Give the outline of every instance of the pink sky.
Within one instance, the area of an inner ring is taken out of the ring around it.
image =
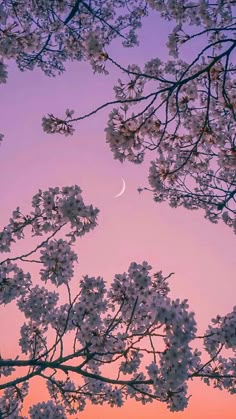
[[[204,332],[213,316],[228,313],[235,304],[235,237],[230,229],[222,224],[214,225],[204,219],[202,212],[193,212],[182,209],[173,210],[166,204],[155,204],[150,193],[138,195],[137,187],[147,185],[148,163],[138,166],[127,163],[122,165],[113,159],[105,140],[104,130],[109,110],[103,111],[91,119],[77,124],[74,137],[50,136],[41,131],[41,117],[49,112],[63,116],[67,107],[83,114],[113,97],[112,88],[119,73],[113,71],[109,77],[94,76],[86,63],[72,63],[63,76],[51,80],[38,71],[21,73],[11,65],[8,84],[1,86],[1,131],[6,135],[0,150],[1,176],[0,180],[1,206],[0,222],[2,226],[7,222],[11,212],[18,205],[27,211],[33,194],[40,188],[78,184],[82,189],[85,202],[98,207],[101,211],[99,215],[99,225],[94,231],[77,242],[79,260],[78,275],[101,275],[108,281],[117,273],[125,272],[132,261],[141,262],[146,259],[153,267],[154,271],[162,270],[166,273],[175,272],[170,281],[172,297],[189,298],[190,307],[196,314],[200,333]],[[201,417],[208,419],[235,419],[236,399],[225,392],[209,389],[206,385],[196,382],[190,385],[192,397],[188,409],[174,416],[181,419],[193,419]],[[89,407],[79,417],[89,419],[124,418],[174,418],[164,406],[157,402],[143,407],[135,402],[130,402],[121,409],[110,409],[106,407]],[[115,44],[111,49],[113,57],[123,64],[142,62],[146,59],[159,56],[165,57],[164,41],[162,48],[154,35],[156,22],[152,17],[145,25],[141,33],[141,45],[139,49],[123,50]],[[20,323],[13,308],[9,308],[7,320],[3,325],[4,349],[13,355]],[[121,176],[125,179],[127,187],[125,194],[119,198],[112,198],[121,189]],[[35,386],[30,396],[32,401],[38,402],[38,392]],[[163,38],[168,32],[168,28],[158,23],[159,32],[163,27]]]

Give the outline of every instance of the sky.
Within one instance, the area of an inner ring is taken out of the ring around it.
[[[102,276],[109,283],[116,273],[124,273],[132,261],[141,262],[146,259],[153,267],[154,272],[161,270],[166,274],[176,272],[170,279],[171,297],[187,298],[197,320],[199,333],[203,333],[212,318],[219,314],[227,314],[235,304],[235,237],[230,229],[221,223],[215,226],[205,219],[202,211],[193,212],[182,209],[171,209],[167,203],[156,204],[149,192],[138,194],[137,187],[147,186],[148,160],[140,166],[115,161],[105,141],[105,130],[109,109],[104,110],[90,119],[78,123],[73,137],[44,134],[41,125],[42,116],[50,112],[62,117],[66,108],[75,109],[76,113],[85,113],[113,98],[113,86],[120,75],[117,70],[112,70],[110,76],[94,75],[87,63],[70,63],[62,76],[48,78],[39,71],[21,73],[12,62],[9,68],[9,78],[6,85],[1,85],[1,131],[5,137],[0,149],[0,159],[1,175],[0,180],[1,202],[0,227],[4,226],[17,205],[26,211],[30,209],[31,197],[41,188],[78,184],[82,188],[84,202],[100,208],[97,228],[77,242],[76,248],[79,255],[78,276],[89,275]],[[145,419],[164,418],[193,419],[201,417],[208,419],[235,419],[236,401],[234,397],[195,381],[189,385],[191,397],[188,408],[183,412],[172,414],[158,401],[144,407],[132,401],[127,403],[122,409],[90,406],[78,416],[82,419],[90,419],[127,418]],[[116,41],[109,50],[112,56],[124,65],[144,62],[150,58],[167,57],[165,42],[170,27],[152,15],[146,21],[140,33],[140,47],[124,51]],[[21,319],[13,305],[7,309],[7,316],[1,312],[1,318],[8,320],[1,322],[4,352],[13,355],[16,350]],[[27,404],[38,402],[48,397],[36,379]],[[122,186],[122,177],[126,183],[126,191],[120,198],[114,198]],[[18,248],[30,248],[30,240]]]

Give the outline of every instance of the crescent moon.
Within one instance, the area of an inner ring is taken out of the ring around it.
[[[120,192],[116,195],[113,197],[116,198],[122,196],[125,191],[126,187],[126,186],[125,182],[123,178],[121,178],[122,180],[122,187]]]

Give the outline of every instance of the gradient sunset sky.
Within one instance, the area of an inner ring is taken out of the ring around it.
[[[163,270],[164,274],[175,273],[170,280],[172,298],[188,298],[191,310],[195,312],[199,334],[204,333],[211,319],[218,314],[227,314],[235,304],[236,287],[235,278],[235,237],[231,229],[222,224],[214,225],[204,219],[203,213],[170,208],[167,203],[156,204],[149,193],[138,194],[137,188],[148,185],[147,178],[149,165],[148,160],[140,166],[114,161],[105,139],[104,129],[108,118],[109,108],[76,125],[76,131],[73,137],[44,134],[41,125],[42,116],[51,112],[62,117],[66,108],[75,109],[77,115],[86,113],[102,103],[113,99],[113,86],[120,74],[116,69],[111,70],[110,76],[94,75],[87,63],[71,63],[63,76],[49,79],[38,70],[21,73],[12,62],[9,68],[9,78],[6,85],[1,85],[1,131],[5,137],[0,149],[0,159],[1,175],[0,179],[1,205],[0,223],[1,228],[7,223],[12,211],[18,205],[25,211],[29,210],[32,196],[40,189],[77,184],[82,188],[84,201],[100,208],[97,228],[77,242],[79,261],[77,272],[78,277],[85,275],[102,276],[109,282],[116,273],[124,273],[132,261],[141,262],[146,259],[153,267],[154,271]],[[210,388],[196,380],[190,384],[191,397],[188,408],[183,412],[171,414],[162,404],[155,402],[144,407],[134,402],[128,402],[122,409],[90,406],[78,417],[84,419],[132,418],[139,419],[167,419],[175,417],[179,419],[236,419],[236,398],[218,390]],[[132,49],[122,49],[117,41],[109,48],[109,54],[123,65],[141,63],[152,58],[167,58],[166,40],[170,27],[155,14],[146,19],[140,33],[140,47]],[[20,319],[13,305],[8,310],[6,319],[1,326],[3,340],[4,354],[15,355],[19,333]],[[35,403],[47,398],[46,393],[39,399],[39,382],[35,381],[29,402]],[[122,176],[127,184],[125,194],[118,198],[113,198],[120,190]],[[21,246],[31,246],[29,242]]]

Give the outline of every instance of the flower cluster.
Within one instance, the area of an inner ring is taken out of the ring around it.
[[[6,418],[8,417],[11,419],[27,419],[24,415],[24,417],[20,415],[21,407],[21,405],[25,397],[27,396],[28,392],[29,386],[27,382],[24,382],[23,384],[19,386],[14,388],[15,387],[8,388],[5,390],[3,395],[0,399],[0,412],[2,416]]]
[[[209,326],[209,328],[206,332],[206,336],[204,340],[205,347],[207,351],[210,355],[215,356],[221,346],[223,345],[227,348],[232,348],[235,352],[236,346],[236,307],[234,307],[233,311],[225,316],[218,316],[214,319],[212,319],[213,326]]]
[[[107,302],[105,297],[106,289],[104,280],[100,277],[96,278],[87,276],[86,275],[80,283],[80,297],[78,303],[75,304],[72,316],[72,321],[74,325],[78,328],[77,338],[81,343],[82,345],[86,345],[86,342],[90,341],[90,339],[95,351],[95,346],[99,346],[101,349],[101,343],[99,339],[99,335],[103,327],[102,320],[102,316],[107,310]],[[104,348],[104,343],[102,340],[102,351]]]
[[[1,367],[0,370],[0,378],[2,377],[6,377],[12,374],[15,370],[15,368],[11,366],[7,366],[5,367]],[[0,359],[2,359],[1,355],[0,354]]]
[[[59,239],[61,240],[52,240],[44,244],[41,250],[41,255],[40,259],[45,268],[40,270],[41,279],[46,282],[49,280],[54,284],[58,286],[62,285],[63,283],[67,284],[72,278],[74,273],[74,269],[73,268],[74,262],[78,260],[77,255],[71,250],[71,246],[65,240]]]
[[[15,264],[9,261],[0,264],[0,304],[7,304],[16,298],[25,296],[31,284],[31,277],[29,273],[25,274],[22,269],[21,269]]]
[[[52,114],[48,114],[48,117],[44,116],[42,120],[42,124],[43,130],[49,134],[62,134],[68,136],[68,135],[72,135],[74,133],[74,129],[71,123],[70,123],[65,119],[60,119],[56,117]]]
[[[38,357],[41,352],[46,349],[47,341],[45,334],[48,331],[47,326],[41,326],[38,322],[37,324],[29,320],[28,324],[24,323],[21,328],[20,333],[19,345],[23,354],[30,354],[32,358]]]
[[[11,227],[9,226],[7,227],[5,227],[0,233],[0,252],[9,252],[10,250],[10,246],[14,241],[14,240],[11,233],[12,231]]]
[[[118,79],[118,85],[114,87],[115,94],[117,99],[122,100],[129,99],[127,100],[133,99],[137,99],[141,97],[143,90],[144,84],[144,80],[142,76],[139,75],[141,71],[139,67],[135,65],[129,65],[127,69],[127,70],[129,81],[125,83],[120,80],[122,79]]]
[[[65,135],[66,136],[72,135],[74,133],[74,129],[72,125],[69,121],[68,119],[71,118],[72,114],[74,114],[69,111],[68,113],[66,110],[66,118],[64,119],[60,119],[56,117],[52,114],[48,114],[48,116],[42,118],[42,124],[43,130],[47,133],[52,134],[56,133]]]
[[[102,53],[103,55],[103,47],[104,49],[103,43],[102,34],[101,30],[94,30],[96,31],[91,31],[85,35],[84,43],[85,55],[86,53],[88,59],[92,59],[96,60],[97,57],[101,56]]]
[[[114,109],[110,114],[107,128],[105,129],[106,135],[106,141],[109,145],[111,150],[114,154],[114,158],[119,160],[122,162],[126,159],[134,163],[142,163],[144,157],[145,143],[145,136],[148,135],[150,139],[156,139],[160,134],[160,122],[153,114],[153,109],[151,108],[140,116],[136,118],[133,113],[129,118],[127,115],[128,106],[125,105],[119,109]]]
[[[69,331],[75,329],[75,325],[73,321],[71,310],[71,306],[69,304],[65,304],[58,307],[55,307],[53,311],[50,312],[50,316],[48,317],[47,318],[47,322],[50,323],[51,327],[56,330],[58,334],[62,334],[66,331]]]
[[[25,230],[30,226],[33,236],[42,236],[42,234],[55,233],[68,223],[71,231],[66,235],[70,238],[70,243],[74,241],[76,237],[82,236],[91,230],[96,226],[97,215],[99,211],[91,205],[87,206],[84,203],[81,194],[81,190],[76,184],[75,186],[59,188],[50,188],[46,191],[39,190],[32,200],[32,205],[33,209],[29,215],[23,215],[18,207],[13,213],[8,225],[0,232],[0,252],[9,252],[12,243],[25,237]]]
[[[58,300],[59,296],[56,292],[50,292],[44,287],[39,287],[37,284],[35,287],[31,288],[29,292],[23,296],[18,300],[17,304],[19,308],[24,314],[26,318],[29,318],[38,323],[43,323],[46,316],[48,316],[51,311],[55,306]]]
[[[45,402],[39,403],[29,408],[30,419],[39,419],[37,418],[46,419],[56,419],[54,418],[61,419],[66,419],[65,412],[63,406],[56,405],[51,401],[47,401],[49,402]]]
[[[52,380],[47,382],[47,388],[49,393],[52,400],[56,400],[57,405],[65,406],[66,410],[69,414],[69,415],[73,415],[81,411],[83,411],[86,405],[86,399],[85,395],[80,394],[76,388],[75,383],[68,378],[65,380],[58,380],[56,383]],[[74,396],[75,392],[77,392],[76,399]]]

